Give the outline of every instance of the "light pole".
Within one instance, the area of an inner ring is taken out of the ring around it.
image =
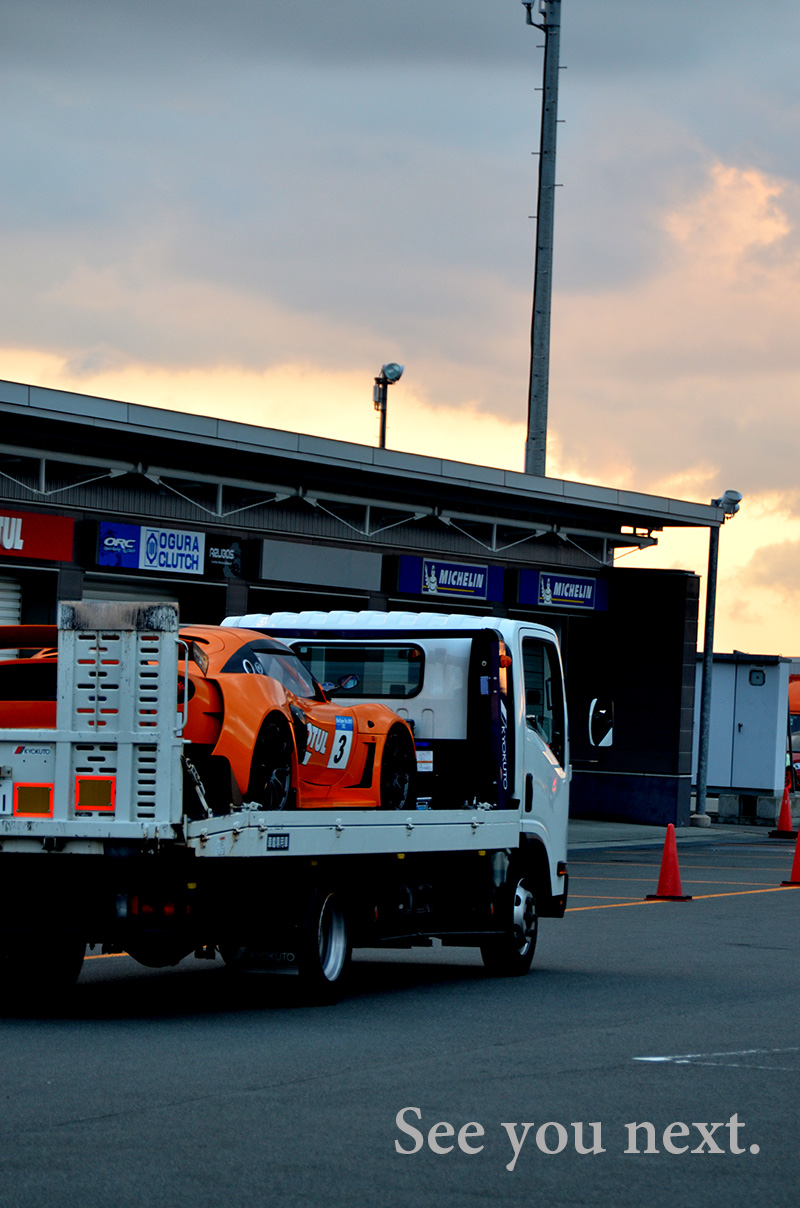
[[[374,380],[373,398],[375,411],[380,413],[379,448],[386,448],[387,394],[389,385],[393,384],[399,380],[404,370],[404,366],[397,363],[388,363],[383,365],[380,374]]]
[[[538,189],[529,389],[528,427],[525,451],[525,473],[545,477],[547,432],[554,217],[558,82],[561,0],[539,0],[540,22],[535,21],[531,12],[535,1],[522,0],[527,22],[544,33],[543,95],[540,140]]]
[[[713,674],[713,644],[715,615],[719,537],[720,526],[711,526],[709,534],[709,554],[706,593],[706,606],[702,671],[695,812],[690,818],[690,824],[703,827],[710,824],[706,809],[712,678]],[[722,523],[739,510],[742,494],[734,490],[728,490],[720,498],[711,500],[712,504],[724,512]]]

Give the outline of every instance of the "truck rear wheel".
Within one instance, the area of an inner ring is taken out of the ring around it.
[[[380,808],[390,810],[413,809],[415,805],[415,783],[416,759],[413,742],[407,730],[400,725],[395,725],[390,730],[386,738],[381,759],[380,784]]]
[[[298,974],[308,993],[316,1002],[333,1002],[340,992],[342,980],[346,974],[351,955],[351,945],[346,916],[338,895],[333,892],[323,892],[318,895],[312,907],[297,953]]]
[[[507,883],[506,889],[510,890],[503,907],[508,923],[505,933],[499,936],[488,937],[480,946],[483,963],[488,971],[499,976],[520,976],[528,972],[535,952],[538,926],[535,897],[524,878]]]
[[[36,936],[23,943],[15,941],[0,950],[0,973],[8,990],[2,1009],[5,1014],[17,1007],[27,1010],[49,1009],[59,997],[73,987],[81,971],[86,947],[84,942],[71,937],[62,938],[54,941],[45,937]]]

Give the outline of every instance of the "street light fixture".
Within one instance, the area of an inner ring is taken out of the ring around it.
[[[373,398],[375,411],[380,413],[380,424],[379,447],[386,448],[386,429],[387,395],[388,386],[398,381],[403,374],[404,366],[397,363],[391,362],[383,365],[379,375],[374,380]]]
[[[708,763],[713,665],[713,649],[719,540],[719,526],[710,527],[708,572],[706,590],[706,606],[698,745],[698,757],[695,812],[689,820],[692,825],[704,827],[710,824],[706,809]],[[736,490],[726,490],[721,497],[711,500],[712,505],[721,509],[724,514],[722,523],[737,513],[743,496]]]

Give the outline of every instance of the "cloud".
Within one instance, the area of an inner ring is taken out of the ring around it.
[[[10,378],[372,442],[377,428],[370,401],[372,377],[385,359],[400,359],[408,368],[390,399],[390,445],[510,467],[521,464],[526,408],[533,252],[541,35],[526,27],[519,0],[306,0],[301,4],[251,0],[27,0],[3,7],[0,250],[2,264],[0,374]],[[721,570],[742,635],[774,623],[780,597],[758,576],[756,550],[800,540],[794,449],[797,445],[800,116],[795,93],[800,9],[793,0],[775,0],[754,38],[752,0],[673,0],[669,5],[627,0],[569,0],[563,7],[559,140],[549,457],[551,474],[705,500],[735,486],[758,523],[739,517],[724,537]],[[702,546],[674,533],[648,556],[702,568]]]
[[[796,606],[800,595],[800,540],[788,540],[761,547],[748,568],[752,581],[759,586],[768,588]],[[800,650],[800,638],[795,643]]]
[[[603,466],[606,477],[626,466],[630,481],[642,484],[686,474],[687,466],[700,466],[697,486],[714,485],[709,472],[744,491],[793,490],[796,482],[795,449],[800,436],[800,418],[794,405],[800,374],[800,348],[796,336],[796,317],[800,308],[800,256],[797,251],[800,192],[794,182],[778,180],[756,170],[717,163],[710,165],[705,187],[684,205],[664,216],[663,229],[670,246],[657,272],[624,289],[558,296],[554,308],[553,400],[552,420],[579,466]]]

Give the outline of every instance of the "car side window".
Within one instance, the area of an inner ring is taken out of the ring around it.
[[[536,732],[550,748],[556,759],[563,764],[564,755],[565,715],[560,665],[555,647],[551,644],[535,638],[525,638],[522,645],[525,692],[526,720],[528,727]]]
[[[293,652],[288,649],[265,643],[253,642],[245,645],[230,658],[222,671],[229,673],[242,673],[263,675],[274,679],[288,691],[299,697],[314,699],[320,699],[320,694],[313,676]]]

